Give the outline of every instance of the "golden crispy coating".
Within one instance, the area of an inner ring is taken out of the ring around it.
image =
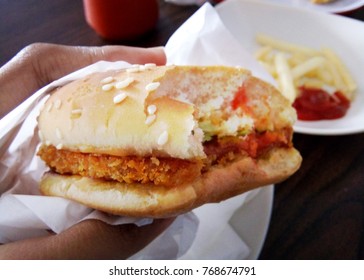
[[[143,157],[137,156],[116,156],[77,152],[59,149],[51,145],[42,145],[38,153],[51,169],[60,174],[79,175],[91,178],[99,179],[112,180],[129,183],[152,183],[156,185],[167,186],[177,186],[192,182],[203,173],[208,171],[212,165],[224,165],[248,156],[252,158],[256,158],[276,147],[292,147],[291,136],[292,130],[288,128],[273,132],[253,133],[247,136],[235,137],[225,137],[220,139],[215,137],[210,141],[204,142],[204,150],[207,156],[205,160],[197,161],[193,161],[171,158]]]
[[[42,145],[38,154],[47,164],[50,168],[60,174],[76,174],[87,177],[94,178],[102,178],[108,180],[115,180],[120,182],[135,183],[133,182],[148,183],[152,182],[156,185],[173,186],[191,182],[201,174],[202,162],[168,158],[145,157],[131,156],[120,157],[107,155],[89,154],[58,149],[51,145],[48,146]]]

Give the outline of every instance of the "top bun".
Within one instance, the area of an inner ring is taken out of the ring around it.
[[[252,79],[250,72],[240,68],[213,66],[206,67],[182,66],[167,66],[143,65],[126,69],[95,73],[56,89],[50,96],[40,114],[38,120],[41,139],[46,145],[53,145],[58,148],[88,153],[96,153],[123,156],[129,155],[150,156],[164,156],[185,159],[196,159],[205,157],[202,144],[203,134],[197,122],[201,110],[197,107],[205,105],[210,97],[223,96],[229,103],[246,80]],[[255,120],[255,126],[259,128],[261,122],[265,127],[271,129],[281,126],[291,126],[295,118],[294,112],[282,97],[273,97],[280,98],[277,106],[283,107],[276,110],[273,119],[263,110],[264,120]],[[272,87],[260,81],[259,86],[269,89],[267,95],[276,90]]]

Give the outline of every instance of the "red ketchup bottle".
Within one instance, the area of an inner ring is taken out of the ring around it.
[[[155,27],[159,17],[159,5],[158,0],[83,0],[84,6],[84,10],[87,23],[102,37],[109,40],[133,40],[151,30]]]

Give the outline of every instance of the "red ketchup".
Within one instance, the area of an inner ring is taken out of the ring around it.
[[[242,108],[244,112],[249,114],[251,113],[251,109],[247,104],[248,100],[248,96],[246,94],[246,90],[244,84],[242,86],[238,88],[237,92],[235,94],[234,98],[231,103],[232,108],[235,110],[240,107],[241,108]]]
[[[248,99],[246,95],[245,88],[244,86],[241,86],[235,94],[234,99],[233,99],[231,104],[233,109],[235,110],[236,109],[239,107],[244,106],[247,102]]]
[[[337,119],[343,117],[346,113],[350,106],[350,101],[339,91],[337,91],[332,95],[321,89],[317,88],[300,87],[299,90],[299,95],[293,103],[293,107],[296,109],[299,120],[313,121],[317,120],[332,119]]]

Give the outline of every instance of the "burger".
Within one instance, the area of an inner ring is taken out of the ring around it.
[[[253,76],[249,71],[242,68],[221,66],[157,66],[152,63],[123,69],[94,73],[56,89],[48,98],[38,117],[38,124],[41,143],[38,154],[49,168],[40,181],[40,192],[45,195],[64,197],[108,213],[136,217],[162,218],[179,215],[207,203],[219,202],[253,189],[285,180],[301,166],[301,156],[292,143],[293,125],[296,120],[296,114],[290,103],[271,85]]]

